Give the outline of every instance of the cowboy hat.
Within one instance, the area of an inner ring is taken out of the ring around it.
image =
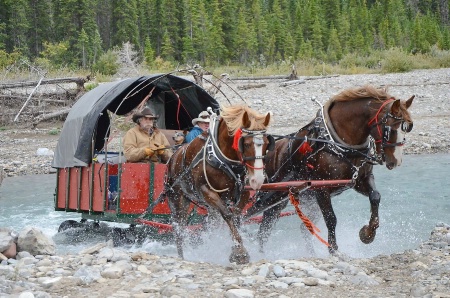
[[[146,107],[140,112],[135,113],[132,117],[133,122],[138,123],[137,120],[143,117],[145,117],[151,119],[157,119],[159,118],[158,114],[157,116],[154,116],[150,108]]]
[[[209,123],[210,121],[210,114],[206,111],[202,111],[196,119],[195,117],[192,121],[192,123],[194,126],[198,123],[196,122],[202,122]]]

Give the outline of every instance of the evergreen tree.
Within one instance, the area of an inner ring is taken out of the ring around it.
[[[183,41],[182,62],[183,62],[187,64],[192,65],[197,61],[195,57],[196,57],[196,52],[193,45],[192,40],[193,39],[189,36],[185,36],[183,37]]]
[[[9,36],[7,31],[6,29],[7,25],[6,22],[8,14],[8,6],[6,2],[7,1],[3,1],[1,2],[0,3],[0,50],[4,50],[6,47],[7,40]]]
[[[53,27],[52,21],[53,19],[52,5],[51,0],[29,0],[29,5],[30,9],[28,18],[30,23],[30,28],[28,32],[28,38],[30,54],[32,57],[36,57],[43,49],[43,41],[51,41],[55,39],[52,33]]]
[[[112,19],[112,46],[120,46],[129,41],[132,45],[139,47],[139,35],[137,16],[137,9],[136,0],[117,0],[113,2],[112,10],[113,8]]]
[[[237,26],[238,18],[236,17],[238,14],[238,10],[242,9],[243,5],[245,8],[245,1],[225,0],[221,0],[219,3],[219,7],[222,20],[223,44],[225,48],[226,52],[224,54],[224,61],[231,59],[233,55],[238,51],[236,43],[237,31],[238,30]],[[261,23],[262,28],[256,27],[252,28],[255,30],[264,30],[264,26],[265,25]],[[254,6],[260,1],[252,1]],[[253,18],[257,18],[256,14]]]
[[[155,58],[155,53],[154,51],[149,37],[147,36],[145,40],[144,47],[144,59],[147,65],[147,66],[151,67],[153,65]]]
[[[92,65],[94,65],[97,61],[103,52],[102,47],[102,40],[100,34],[98,30],[96,30],[94,37],[92,41],[93,51],[92,61]]]
[[[171,62],[175,61],[174,57],[175,53],[175,50],[172,43],[172,39],[170,38],[168,30],[166,30],[163,35],[163,42],[161,48],[161,57],[166,60]]]
[[[30,27],[28,17],[28,11],[29,7],[26,0],[5,0],[8,7],[7,13],[8,13],[6,21],[6,30],[9,36],[7,46],[7,51],[18,51],[24,55],[27,56],[29,52],[27,34]]]
[[[190,30],[190,34],[192,37],[192,42],[193,46],[197,53],[197,57],[196,58],[199,63],[203,65],[206,65],[207,58],[206,54],[209,40],[208,37],[208,25],[209,17],[206,10],[205,3],[203,0],[193,0],[191,6],[192,10],[192,14]]]
[[[316,18],[313,25],[313,31],[311,43],[315,51],[315,56],[319,59],[322,55],[323,48],[323,44],[322,37],[323,39],[321,23],[318,18]]]
[[[81,65],[84,69],[85,68],[87,64],[88,48],[89,42],[89,38],[85,30],[83,29],[82,29],[79,35],[78,40],[77,47],[81,55]]]
[[[333,27],[330,31],[330,35],[328,43],[327,52],[326,50],[327,55],[326,56],[328,61],[333,62],[338,62],[342,57],[342,50],[339,39],[337,30]]]
[[[313,58],[314,54],[314,50],[311,41],[307,40],[304,42],[303,42],[301,46],[299,51],[298,56],[301,59],[308,59]]]
[[[421,15],[417,15],[414,21],[413,29],[413,33],[411,39],[411,49],[413,53],[415,52],[419,52],[423,53],[428,52],[430,48],[430,44],[428,42],[426,37],[426,33],[423,27],[423,23]]]
[[[294,42],[294,40],[290,32],[288,32],[286,38],[284,49],[285,58],[286,62],[289,58],[289,62],[293,62],[293,61],[296,57],[295,47]]]
[[[206,50],[209,59],[207,59],[215,64],[221,65],[222,59],[226,56],[226,48],[224,44],[224,33],[222,30],[223,18],[222,20],[221,12],[219,8],[219,4],[217,0],[212,0],[209,9],[211,15],[210,20],[208,23],[208,35],[209,41],[208,41]]]
[[[96,0],[97,4],[95,10],[97,23],[98,27],[98,31],[100,35],[100,39],[102,40],[102,48],[106,50],[112,47],[111,33],[112,15],[112,0]],[[145,0],[140,0],[139,3],[143,2]],[[111,55],[111,52],[107,54]],[[143,10],[147,11],[148,9]]]
[[[182,19],[182,11],[180,8],[179,0],[162,0],[162,7],[164,7],[163,14],[163,21],[161,29],[168,35],[163,37],[163,40],[166,44],[166,38],[169,38],[173,53],[171,55],[173,56],[173,60],[181,60],[182,42],[182,37],[181,33],[183,32],[182,27],[180,30]]]
[[[240,63],[246,64],[256,55],[257,47],[257,43],[256,34],[254,30],[249,26],[246,21],[247,17],[245,16],[245,12],[241,10],[239,13],[238,18],[236,41],[238,58]]]
[[[264,17],[261,5],[260,6],[260,1],[253,1],[251,9],[251,14],[253,17],[250,26],[255,30],[257,46],[257,54],[262,55],[265,57],[267,56],[267,46],[269,42],[269,38],[268,25],[266,20]]]

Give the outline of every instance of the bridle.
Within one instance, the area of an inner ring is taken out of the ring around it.
[[[405,138],[400,142],[391,143],[389,140],[393,131],[398,131],[392,127],[400,122],[400,128],[403,132],[407,133],[411,131],[413,127],[413,123],[409,123],[404,120],[403,117],[399,117],[390,113],[389,108],[379,121],[379,116],[384,108],[390,103],[391,103],[397,99],[391,97],[382,104],[373,118],[368,122],[368,125],[372,130],[375,126],[378,133],[378,139],[374,137],[375,143],[381,145],[377,151],[382,157],[383,162],[385,158],[384,150],[385,148],[392,147],[403,146],[405,143]],[[388,125],[388,119],[394,119],[394,122]]]
[[[266,153],[260,156],[244,156],[245,146],[245,138],[252,137],[255,144],[262,146],[264,143],[264,136],[266,136],[268,140],[268,143],[266,151],[273,151],[275,146],[275,139],[271,135],[266,133],[266,130],[250,130],[243,128],[241,128],[236,131],[234,138],[233,147],[237,152],[241,163],[247,167],[254,169],[263,169],[264,165],[261,167],[255,167],[246,162],[249,161],[260,159],[264,160],[266,156]]]

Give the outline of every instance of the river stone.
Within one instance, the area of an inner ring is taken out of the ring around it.
[[[26,251],[33,255],[54,255],[56,251],[56,247],[54,241],[50,238],[45,235],[39,230],[33,227],[25,227],[19,234],[17,246],[18,246],[18,251]]]
[[[254,296],[254,295],[253,291],[246,289],[231,289],[226,292],[224,297],[229,298],[253,298]]]

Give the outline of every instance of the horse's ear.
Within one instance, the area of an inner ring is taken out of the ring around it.
[[[244,129],[245,128],[249,128],[251,126],[251,122],[248,115],[247,111],[245,111],[242,117],[242,121]]]
[[[413,100],[415,97],[415,95],[411,96],[406,102],[406,108],[408,109],[411,105],[413,101]]]
[[[391,113],[394,115],[398,115],[400,111],[400,101],[401,100],[397,99],[393,102],[391,109]]]
[[[264,125],[266,127],[269,125],[271,116],[270,112],[268,113],[267,114],[265,118]]]

